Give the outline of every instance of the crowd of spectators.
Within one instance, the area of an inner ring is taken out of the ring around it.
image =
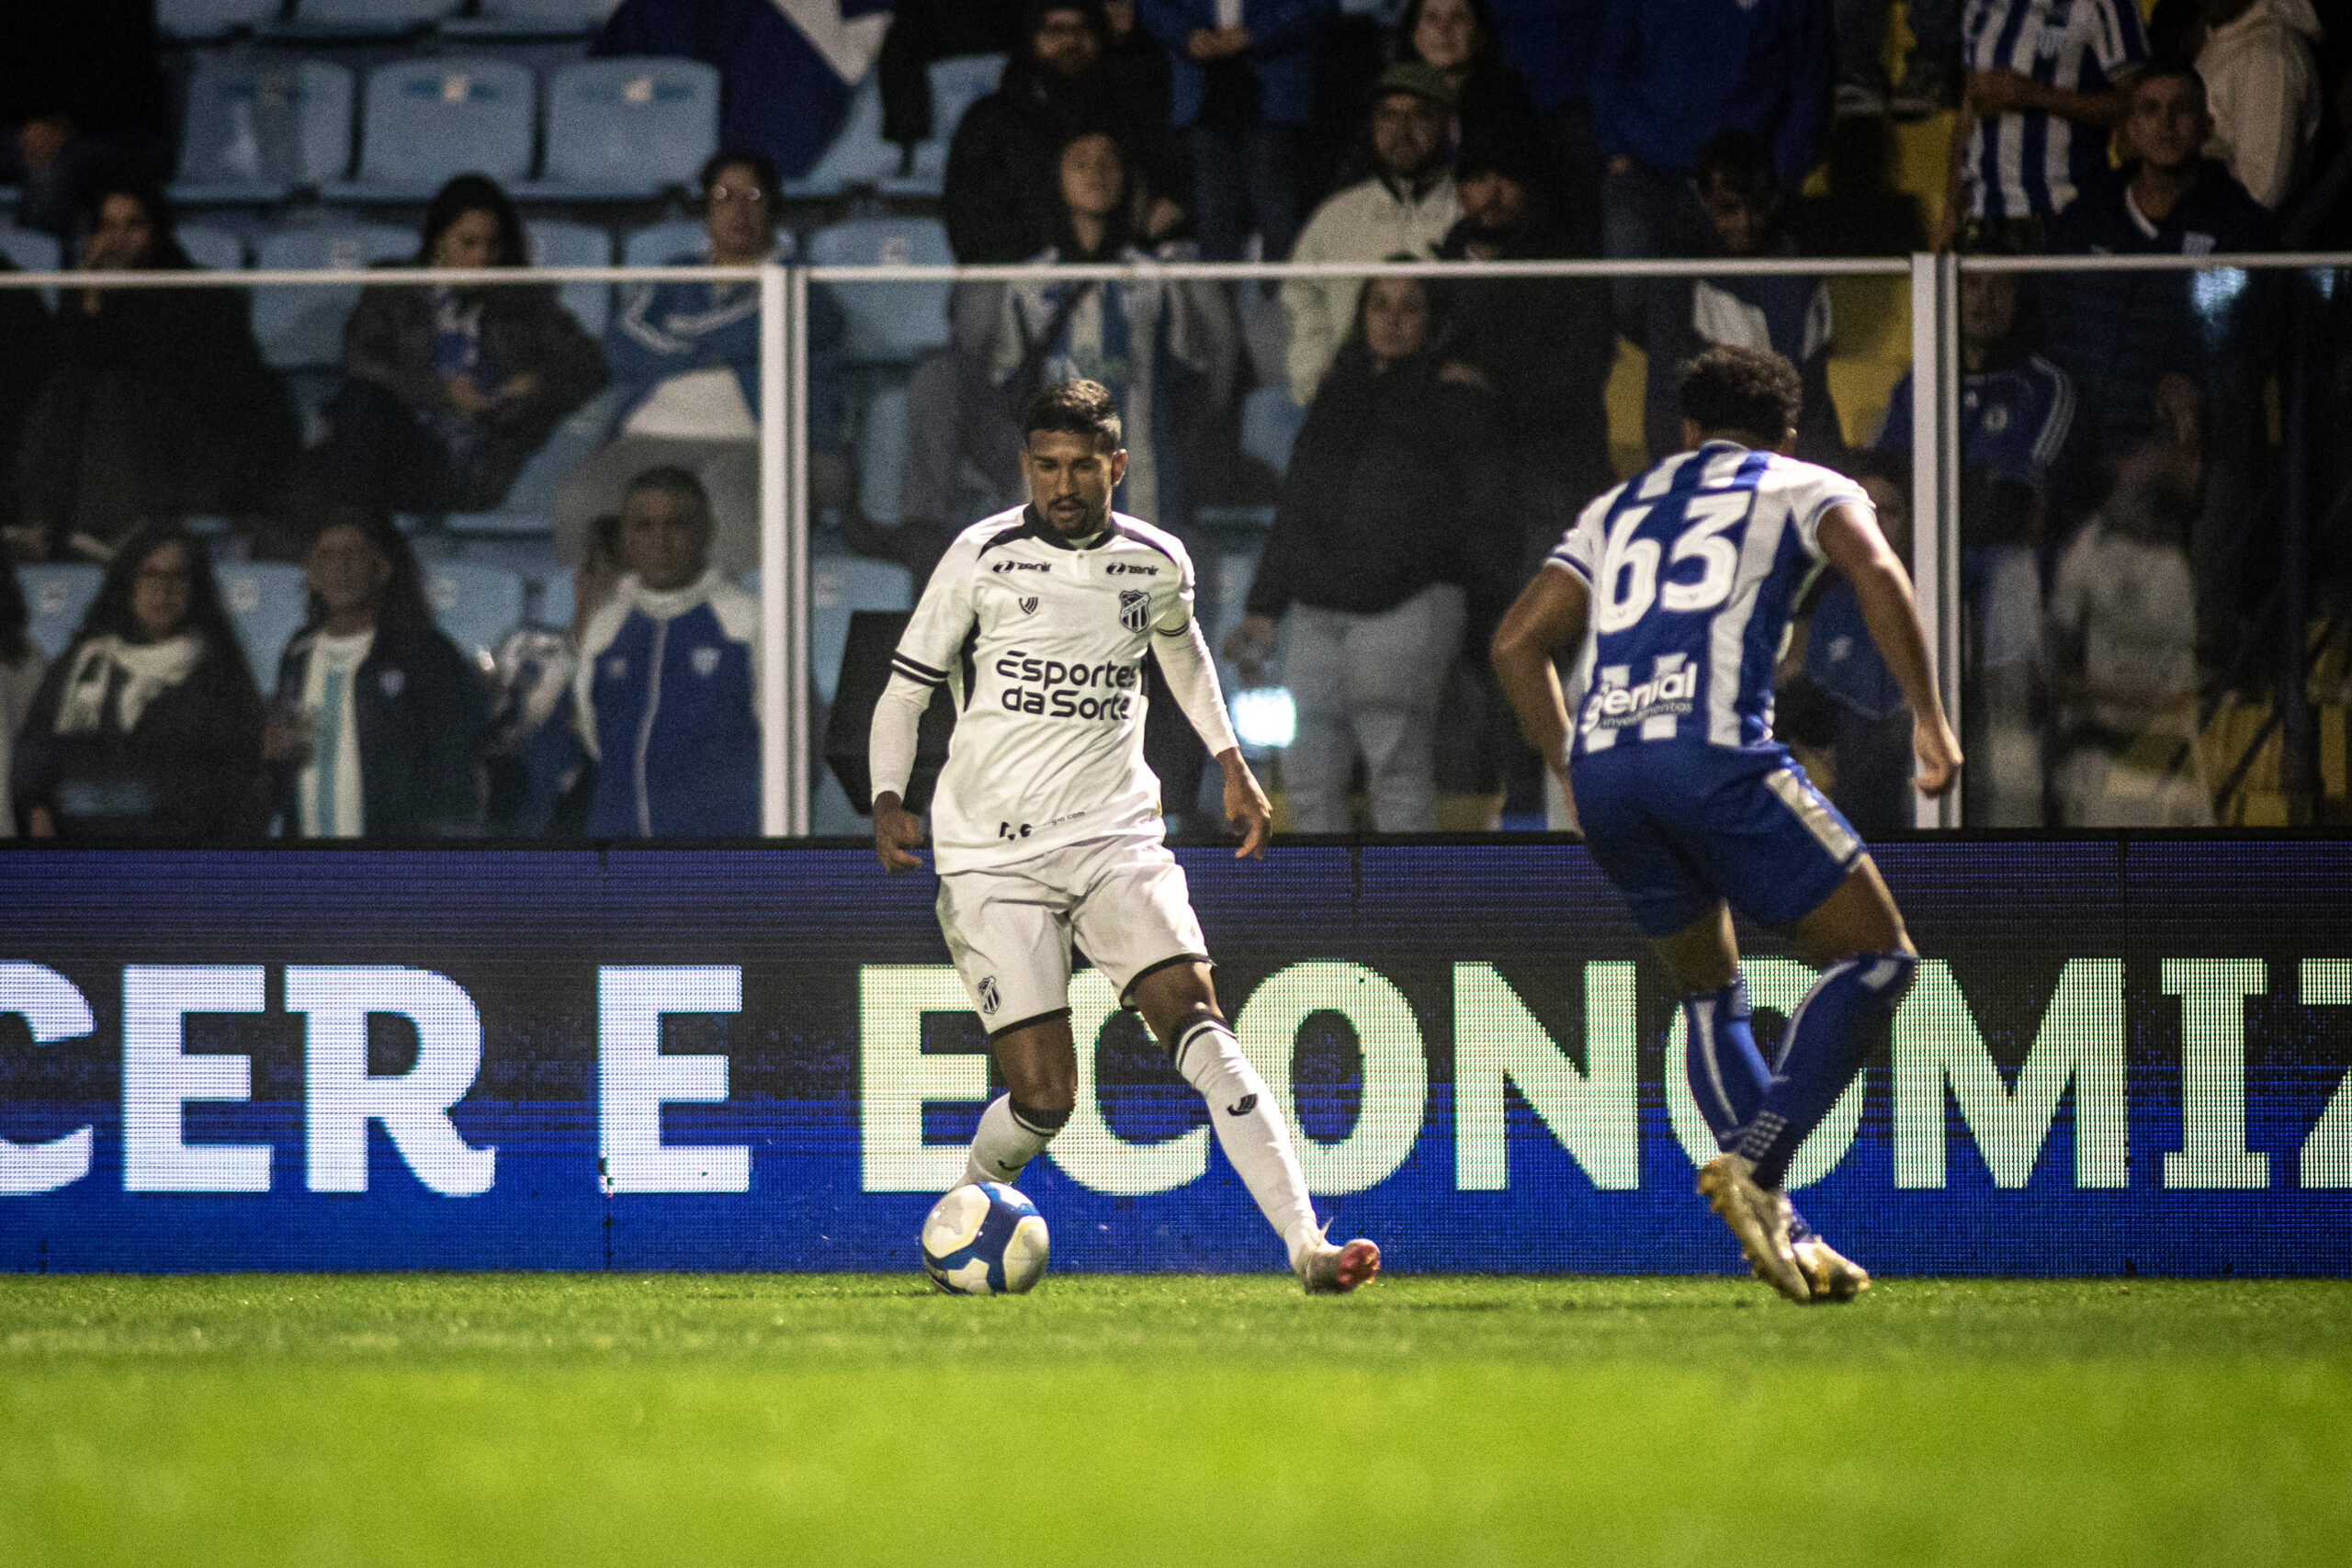
[[[14,558],[101,561],[107,582],[67,652],[45,668],[0,594],[0,688],[8,831],[66,834],[746,833],[757,829],[759,645],[738,579],[758,561],[759,294],[745,283],[662,282],[622,290],[600,345],[548,285],[416,286],[402,267],[528,267],[521,213],[494,181],[462,175],[425,208],[415,254],[363,293],[344,328],[340,374],[307,415],[258,349],[245,295],[231,289],[0,290],[0,439],[9,453],[0,515]],[[1326,263],[1803,258],[1834,235],[1905,248],[1914,220],[1880,178],[1894,123],[1953,111],[1935,243],[1982,257],[2234,253],[2340,237],[2347,29],[2294,0],[1912,0],[1903,51],[1879,0],[916,0],[852,6],[815,46],[794,8],[720,0],[627,0],[595,51],[695,53],[722,66],[729,143],[700,177],[706,242],[670,261],[743,265],[775,254],[786,179],[815,161],[845,62],[880,62],[886,135],[933,137],[922,66],[943,54],[1002,50],[1003,78],[952,127],[939,212],[958,261],[1044,265],[1252,258]],[[1021,498],[1009,411],[1046,380],[1089,376],[1118,398],[1133,456],[1119,505],[1185,534],[1203,507],[1238,495],[1272,502],[1272,529],[1227,653],[1250,680],[1278,658],[1300,725],[1284,773],[1298,826],[1343,827],[1359,778],[1374,827],[1434,827],[1442,724],[1499,597],[1613,473],[1604,393],[1623,339],[1646,356],[1641,442],[1652,458],[1679,444],[1675,367],[1712,343],[1774,348],[1804,381],[1797,454],[1854,471],[1894,517],[1908,491],[1909,388],[1857,446],[1831,393],[1831,291],[1803,271],[1588,280],[1291,277],[1273,289],[1155,276],[957,284],[945,345],[911,370],[896,528],[866,522],[848,434],[814,432],[809,483],[853,547],[925,570],[957,526]],[[1962,281],[1962,549],[1973,820],[2110,822],[2143,800],[2166,820],[2192,820],[2195,693],[2240,636],[2262,477],[2277,463],[2266,400],[2301,302],[2286,279],[2175,273],[1969,272]],[[0,70],[0,181],[21,187],[19,223],[67,236],[84,270],[187,269],[157,177],[169,166],[151,5],[92,0],[66,73],[32,47]],[[577,573],[575,624],[517,633],[487,680],[432,626],[408,537],[391,518],[495,510],[555,428],[610,387],[610,421],[549,508],[556,547]],[[1860,822],[1901,818],[1898,705],[1834,592],[1792,651],[1792,720]],[[192,516],[232,516],[250,547],[303,561],[312,601],[265,705],[225,623]],[[1252,480],[1237,433],[1251,389],[1286,394],[1301,423],[1286,470]],[[806,350],[820,387],[839,373],[843,312],[812,289]],[[1469,750],[1495,757],[1516,795],[1534,770],[1483,736]],[[1831,197],[1799,202],[1827,160]]]

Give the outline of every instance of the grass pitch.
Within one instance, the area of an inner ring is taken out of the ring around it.
[[[1285,1278],[1054,1277],[1026,1300],[934,1298],[918,1277],[247,1276],[185,1278],[0,1278],[0,1547],[9,1563],[1364,1563],[2341,1562],[2352,1530],[2352,1282],[1884,1282],[1849,1309],[1790,1308],[1744,1280],[1388,1278],[1353,1299],[1305,1301]]]

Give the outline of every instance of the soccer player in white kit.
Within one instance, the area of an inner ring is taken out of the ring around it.
[[[1236,855],[1262,858],[1271,808],[1238,749],[1204,638],[1193,618],[1194,576],[1187,553],[1173,536],[1109,507],[1127,466],[1116,402],[1100,383],[1077,379],[1045,388],[1023,411],[1022,463],[1033,501],[966,528],[934,570],[898,649],[869,735],[876,848],[890,873],[919,869],[923,824],[901,804],[915,758],[920,717],[937,690],[949,691],[958,719],[931,813],[941,929],[1009,1089],[984,1110],[963,1180],[1012,1182],[1073,1111],[1078,1065],[1067,999],[1074,939],[1205,1100],[1220,1146],[1286,1247],[1294,1271],[1309,1293],[1345,1293],[1376,1275],[1380,1252],[1369,1239],[1330,1245],[1317,1222],[1276,1099],[1242,1053],[1216,1002],[1206,946],[1180,867],[1163,843],[1159,782],[1144,761],[1144,656],[1155,652],[1169,687],[1224,772],[1224,812],[1245,839]]]

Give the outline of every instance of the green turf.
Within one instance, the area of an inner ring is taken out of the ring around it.
[[[2352,1540],[2352,1282],[1886,1282],[1848,1309],[1790,1308],[1733,1280],[1390,1279],[1347,1301],[1304,1301],[1278,1278],[1056,1278],[1026,1300],[944,1300],[908,1277],[237,1276],[193,1278],[0,1278],[0,1559],[7,1563],[1479,1563],[2346,1562]]]

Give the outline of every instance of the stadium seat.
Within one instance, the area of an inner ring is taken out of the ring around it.
[[[575,614],[574,581],[570,571],[558,570],[543,576],[538,581],[536,600],[530,611],[535,624],[558,629],[569,629]]]
[[[356,285],[313,287],[283,286],[255,289],[252,315],[255,333],[268,364],[280,368],[334,365],[340,362],[343,323],[360,295]],[[280,231],[265,236],[254,249],[260,270],[346,269],[414,255],[418,243],[413,233],[387,226],[338,223]]]
[[[531,220],[525,224],[534,266],[605,266],[612,263],[612,238],[606,231],[582,224],[555,220]],[[589,282],[560,285],[560,299],[587,333],[601,339],[610,310],[610,285]]]
[[[552,508],[556,491],[562,479],[603,444],[625,394],[620,389],[607,389],[565,419],[522,467],[498,509],[490,512],[449,514],[443,525],[451,534],[506,536],[545,536],[552,532]]]
[[[235,233],[205,226],[183,224],[176,227],[175,235],[183,250],[200,267],[213,271],[240,270],[245,265],[243,243]]]
[[[886,188],[892,194],[938,197],[943,193],[947,151],[955,130],[971,105],[997,89],[1008,60],[1004,54],[990,54],[951,58],[933,62],[928,66],[933,136],[914,147],[911,172],[886,180]]]
[[[258,684],[266,694],[274,689],[278,662],[287,644],[305,622],[308,604],[307,575],[301,567],[283,562],[243,562],[215,568],[221,598]]]
[[[529,190],[533,196],[585,198],[629,198],[653,196],[669,186],[691,186],[718,142],[719,81],[717,68],[697,61],[657,58],[609,58],[577,62],[558,70],[549,80],[547,112],[547,152],[542,179]]]
[[[401,62],[375,68],[367,74],[358,178],[356,184],[337,188],[337,193],[365,198],[401,199],[427,196],[458,174],[477,171],[506,185],[522,181],[531,170],[535,128],[536,81],[527,67],[494,59],[450,56]]]
[[[463,0],[295,0],[291,22],[294,29],[353,33],[404,33],[434,23],[460,7]]]
[[[797,197],[832,197],[860,186],[878,186],[897,175],[902,159],[899,147],[881,138],[882,110],[878,76],[870,73],[855,90],[842,128],[815,164],[802,176],[786,181],[786,195]]]
[[[1244,400],[1241,425],[1241,450],[1266,464],[1278,479],[1286,472],[1293,446],[1306,418],[1306,411],[1296,406],[1286,385],[1276,384],[1254,389]]]
[[[849,555],[830,555],[816,558],[810,563],[810,673],[820,696],[829,704],[833,697],[847,641],[850,616],[856,610],[904,611],[911,605],[914,584],[906,567]]]
[[[56,238],[47,233],[0,223],[0,255],[4,255],[21,271],[40,272],[59,270],[62,264],[62,248]]]
[[[424,568],[424,589],[439,626],[469,658],[480,663],[493,654],[500,641],[523,620],[526,595],[523,577],[510,569],[459,560],[432,562]]]
[[[877,390],[868,404],[857,447],[859,468],[859,506],[868,519],[885,525],[896,525],[900,520],[900,497],[907,455],[907,389],[903,386],[888,386]]]
[[[889,364],[909,363],[948,343],[946,310],[950,285],[943,281],[865,285],[854,282],[831,285],[849,321],[847,354],[854,362]],[[808,258],[813,265],[835,266],[944,265],[953,262],[943,223],[928,218],[864,218],[831,225],[811,235]]]
[[[345,66],[319,61],[300,61],[233,51],[205,57],[189,82],[180,171],[171,193],[177,202],[275,201],[296,187],[313,186],[343,178],[350,167],[354,77]]]
[[[100,567],[80,563],[27,565],[17,569],[17,577],[29,613],[28,633],[36,644],[52,660],[64,651],[98,592],[105,574]]]
[[[679,218],[628,234],[622,244],[622,265],[632,266],[674,265],[682,258],[698,262],[707,258],[708,243],[706,229],[699,220]],[[775,256],[778,262],[790,262],[797,254],[797,243],[789,231],[778,231]]]
[[[0,222],[0,254],[21,271],[40,272],[59,270],[62,265],[62,247],[53,236],[40,231],[22,229]],[[40,292],[44,304],[53,310],[56,304],[56,289],[44,288]]]
[[[440,25],[443,33],[518,37],[571,36],[597,32],[614,7],[616,0],[481,0],[474,17],[446,20]]]
[[[283,0],[159,0],[156,9],[158,28],[164,36],[182,39],[217,38],[239,29],[256,29],[277,20],[283,8]]]

